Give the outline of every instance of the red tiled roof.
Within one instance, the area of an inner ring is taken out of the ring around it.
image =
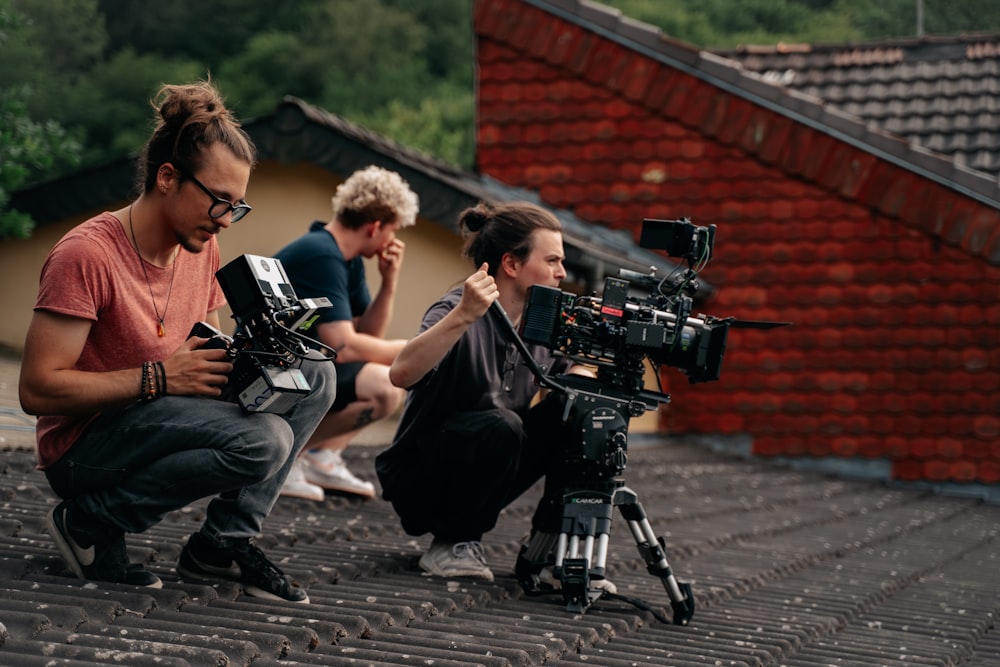
[[[676,431],[751,433],[758,453],[887,458],[901,477],[996,483],[997,450],[983,457],[984,447],[998,442],[1000,371],[1000,201],[996,179],[861,120],[815,95],[777,86],[728,59],[683,44],[601,5],[570,0],[494,0],[478,3],[475,16],[479,58],[478,159],[480,170],[512,184],[534,188],[548,205],[570,209],[584,220],[637,233],[641,219],[690,217],[697,225],[718,225],[716,251],[703,276],[719,289],[715,300],[703,305],[712,315],[794,322],[792,328],[732,332],[719,383],[693,386],[671,381],[674,408],[667,410],[667,424]],[[895,47],[847,56],[889,63],[899,56]],[[799,48],[781,55],[789,59],[812,57]]]

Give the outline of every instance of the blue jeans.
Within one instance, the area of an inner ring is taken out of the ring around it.
[[[199,397],[169,396],[100,415],[57,463],[44,471],[53,490],[63,499],[72,499],[93,518],[129,533],[140,533],[161,521],[166,513],[212,495],[201,532],[216,544],[257,535],[275,502],[293,462],[335,399],[336,372],[331,361],[302,361],[300,368],[313,390],[283,415],[260,413],[245,414],[237,404]]]

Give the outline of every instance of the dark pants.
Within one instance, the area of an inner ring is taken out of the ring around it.
[[[330,409],[331,413],[341,411],[349,405],[357,400],[356,385],[357,377],[361,369],[365,366],[367,362],[348,362],[350,363],[335,364],[337,374],[336,395],[334,403]]]
[[[500,511],[545,475],[546,490],[533,520],[535,527],[557,533],[562,509],[562,488],[558,473],[562,462],[566,431],[560,421],[562,403],[553,397],[535,406],[524,421],[513,411],[503,409],[455,414],[442,423],[440,430],[424,438],[421,444],[421,458],[393,492],[391,500],[406,532],[412,535],[430,533],[442,540],[455,542],[481,539],[482,535],[495,527]]]

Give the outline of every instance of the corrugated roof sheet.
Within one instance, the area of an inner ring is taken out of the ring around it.
[[[6,667],[69,665],[190,666],[404,665],[520,667],[531,665],[726,665],[730,666],[825,665],[989,665],[1000,659],[1000,586],[997,582],[1000,506],[869,481],[841,479],[713,451],[705,444],[635,436],[624,481],[638,494],[678,579],[693,585],[697,608],[690,626],[664,625],[647,612],[617,600],[599,600],[583,615],[569,613],[560,596],[524,597],[511,571],[540,488],[511,505],[483,542],[497,578],[494,584],[448,581],[421,575],[414,564],[430,538],[405,536],[388,503],[330,496],[322,503],[280,498],[258,541],[269,555],[307,587],[312,604],[298,605],[244,597],[236,584],[203,585],[179,581],[173,569],[185,537],[201,523],[204,502],[175,512],[145,534],[128,537],[129,554],[165,580],[162,590],[83,582],[69,575],[44,528],[44,515],[57,503],[28,451],[0,451],[0,663]],[[623,519],[615,517],[608,563],[609,575],[623,594],[640,598],[669,617],[668,599],[659,579],[649,574]],[[354,446],[345,453],[357,474],[371,479],[375,446]]]

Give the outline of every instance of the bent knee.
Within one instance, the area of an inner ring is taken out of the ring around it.
[[[470,431],[478,440],[489,445],[485,449],[496,453],[501,457],[509,456],[520,451],[524,435],[523,423],[517,413],[505,408],[498,408],[473,414],[473,422]],[[460,425],[457,430],[461,432],[464,428]]]
[[[496,430],[504,434],[509,434],[516,435],[520,437],[523,433],[523,422],[520,416],[515,412],[506,408],[496,408],[483,413],[488,422],[490,430]]]
[[[388,372],[389,367],[381,364],[369,363],[364,366],[359,374],[356,385],[356,392],[359,399],[370,401],[374,407],[374,419],[380,419],[391,414],[400,408],[406,396],[406,390],[396,386],[391,383]]]
[[[236,450],[241,459],[241,465],[249,477],[259,480],[265,479],[276,473],[290,457],[294,442],[294,434],[289,424],[277,415],[263,413],[246,417],[255,421],[254,427],[239,435],[240,445]]]
[[[310,388],[309,399],[315,401],[325,401],[331,406],[336,398],[337,371],[334,363],[329,359],[312,350],[307,360],[303,361],[299,368]]]
[[[393,413],[401,407],[404,401],[406,394],[406,390],[390,385],[386,385],[373,397],[376,405],[377,418],[381,418]]]

